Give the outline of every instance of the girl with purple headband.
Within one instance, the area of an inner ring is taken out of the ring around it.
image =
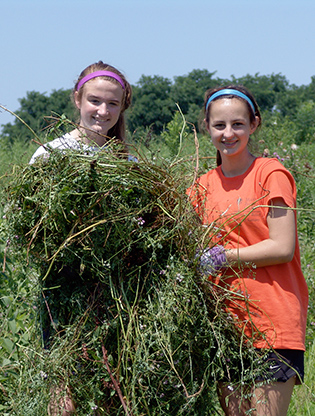
[[[101,60],[83,70],[75,84],[73,91],[73,101],[80,114],[79,122],[76,128],[70,132],[44,145],[39,147],[30,160],[31,164],[43,158],[47,158],[50,152],[55,149],[59,151],[67,149],[83,149],[89,152],[94,152],[106,144],[108,140],[114,139],[119,142],[125,144],[125,124],[124,113],[131,103],[132,90],[130,85],[122,73],[112,66],[104,64]],[[49,416],[55,416],[59,415],[63,416],[75,414],[75,406],[72,399],[70,390],[64,386],[62,381],[59,386],[51,391],[51,399],[48,409]],[[48,330],[44,328],[46,342],[49,337]],[[126,145],[124,151],[127,158],[135,160],[127,154]]]
[[[125,124],[124,113],[131,103],[132,90],[130,85],[122,73],[112,66],[99,61],[83,70],[75,84],[73,92],[73,101],[80,114],[80,119],[77,128],[61,137],[54,140],[38,148],[32,157],[30,163],[34,163],[36,158],[40,156],[46,157],[51,149],[56,149],[61,150],[70,148],[75,149],[81,148],[94,150],[105,145],[107,141],[114,138],[121,143],[125,143]]]
[[[256,157],[251,153],[249,145],[250,135],[254,133],[261,124],[261,116],[255,99],[246,88],[239,86],[229,86],[206,91],[205,99],[205,126],[217,151],[217,167],[200,177],[193,188],[189,190],[192,202],[204,225],[218,231],[209,248],[202,251],[200,257],[200,272],[235,296],[226,301],[226,306],[236,324],[252,341],[253,346],[264,354],[268,367],[261,377],[251,386],[236,386],[232,377],[221,380],[218,384],[219,400],[226,416],[237,416],[251,414],[258,416],[286,416],[294,385],[302,383],[304,372],[304,360],[306,321],[308,302],[308,289],[301,269],[296,220],[296,190],[293,177],[278,160]]]

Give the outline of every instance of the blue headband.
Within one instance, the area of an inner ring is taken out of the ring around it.
[[[250,99],[250,98],[246,96],[246,95],[239,91],[234,89],[224,89],[217,91],[217,92],[210,96],[206,104],[206,112],[207,110],[209,105],[215,98],[226,95],[232,95],[237,96],[244,99],[248,102],[252,109],[254,114],[255,114],[255,108],[253,103]]]

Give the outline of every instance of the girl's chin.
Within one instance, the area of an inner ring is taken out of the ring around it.
[[[227,146],[229,147],[224,147],[222,150],[223,153],[225,154],[232,153],[236,150],[236,146]]]
[[[98,124],[93,124],[95,125],[91,126],[91,131],[92,129],[95,133],[100,134],[107,135],[108,131],[108,130],[107,126],[106,128],[102,126],[101,126]]]

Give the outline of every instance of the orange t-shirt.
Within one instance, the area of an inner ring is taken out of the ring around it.
[[[227,248],[240,248],[255,244],[270,237],[267,222],[267,217],[271,200],[280,196],[289,207],[296,208],[296,189],[293,177],[276,159],[257,158],[244,174],[236,177],[225,177],[219,167],[201,176],[190,193],[193,205],[201,217],[204,224],[209,225],[215,233],[212,243],[223,238],[220,243]],[[299,247],[296,235],[296,246],[293,260],[288,263],[264,267],[253,268],[229,269],[219,277],[221,286],[225,286],[234,292],[233,298],[227,302],[227,307],[237,322],[245,327],[245,331],[248,336],[254,337],[254,345],[258,348],[296,349],[305,350],[305,335],[308,300],[308,289],[301,269]]]

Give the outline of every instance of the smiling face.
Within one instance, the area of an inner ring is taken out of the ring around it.
[[[213,144],[220,152],[222,161],[227,158],[231,158],[247,156],[249,152],[247,145],[249,140],[249,136],[256,130],[257,124],[257,118],[254,123],[250,121],[250,116],[248,106],[244,101],[237,98],[221,98],[212,102],[210,108],[209,120],[207,124],[207,129],[211,136]]]
[[[74,97],[76,106],[80,111],[80,125],[89,139],[101,146],[106,142],[106,138],[99,135],[107,135],[109,130],[114,127],[118,120],[122,110],[122,103],[124,92],[122,88],[119,84],[100,78],[96,78],[89,81],[84,84],[81,99],[77,91]]]

